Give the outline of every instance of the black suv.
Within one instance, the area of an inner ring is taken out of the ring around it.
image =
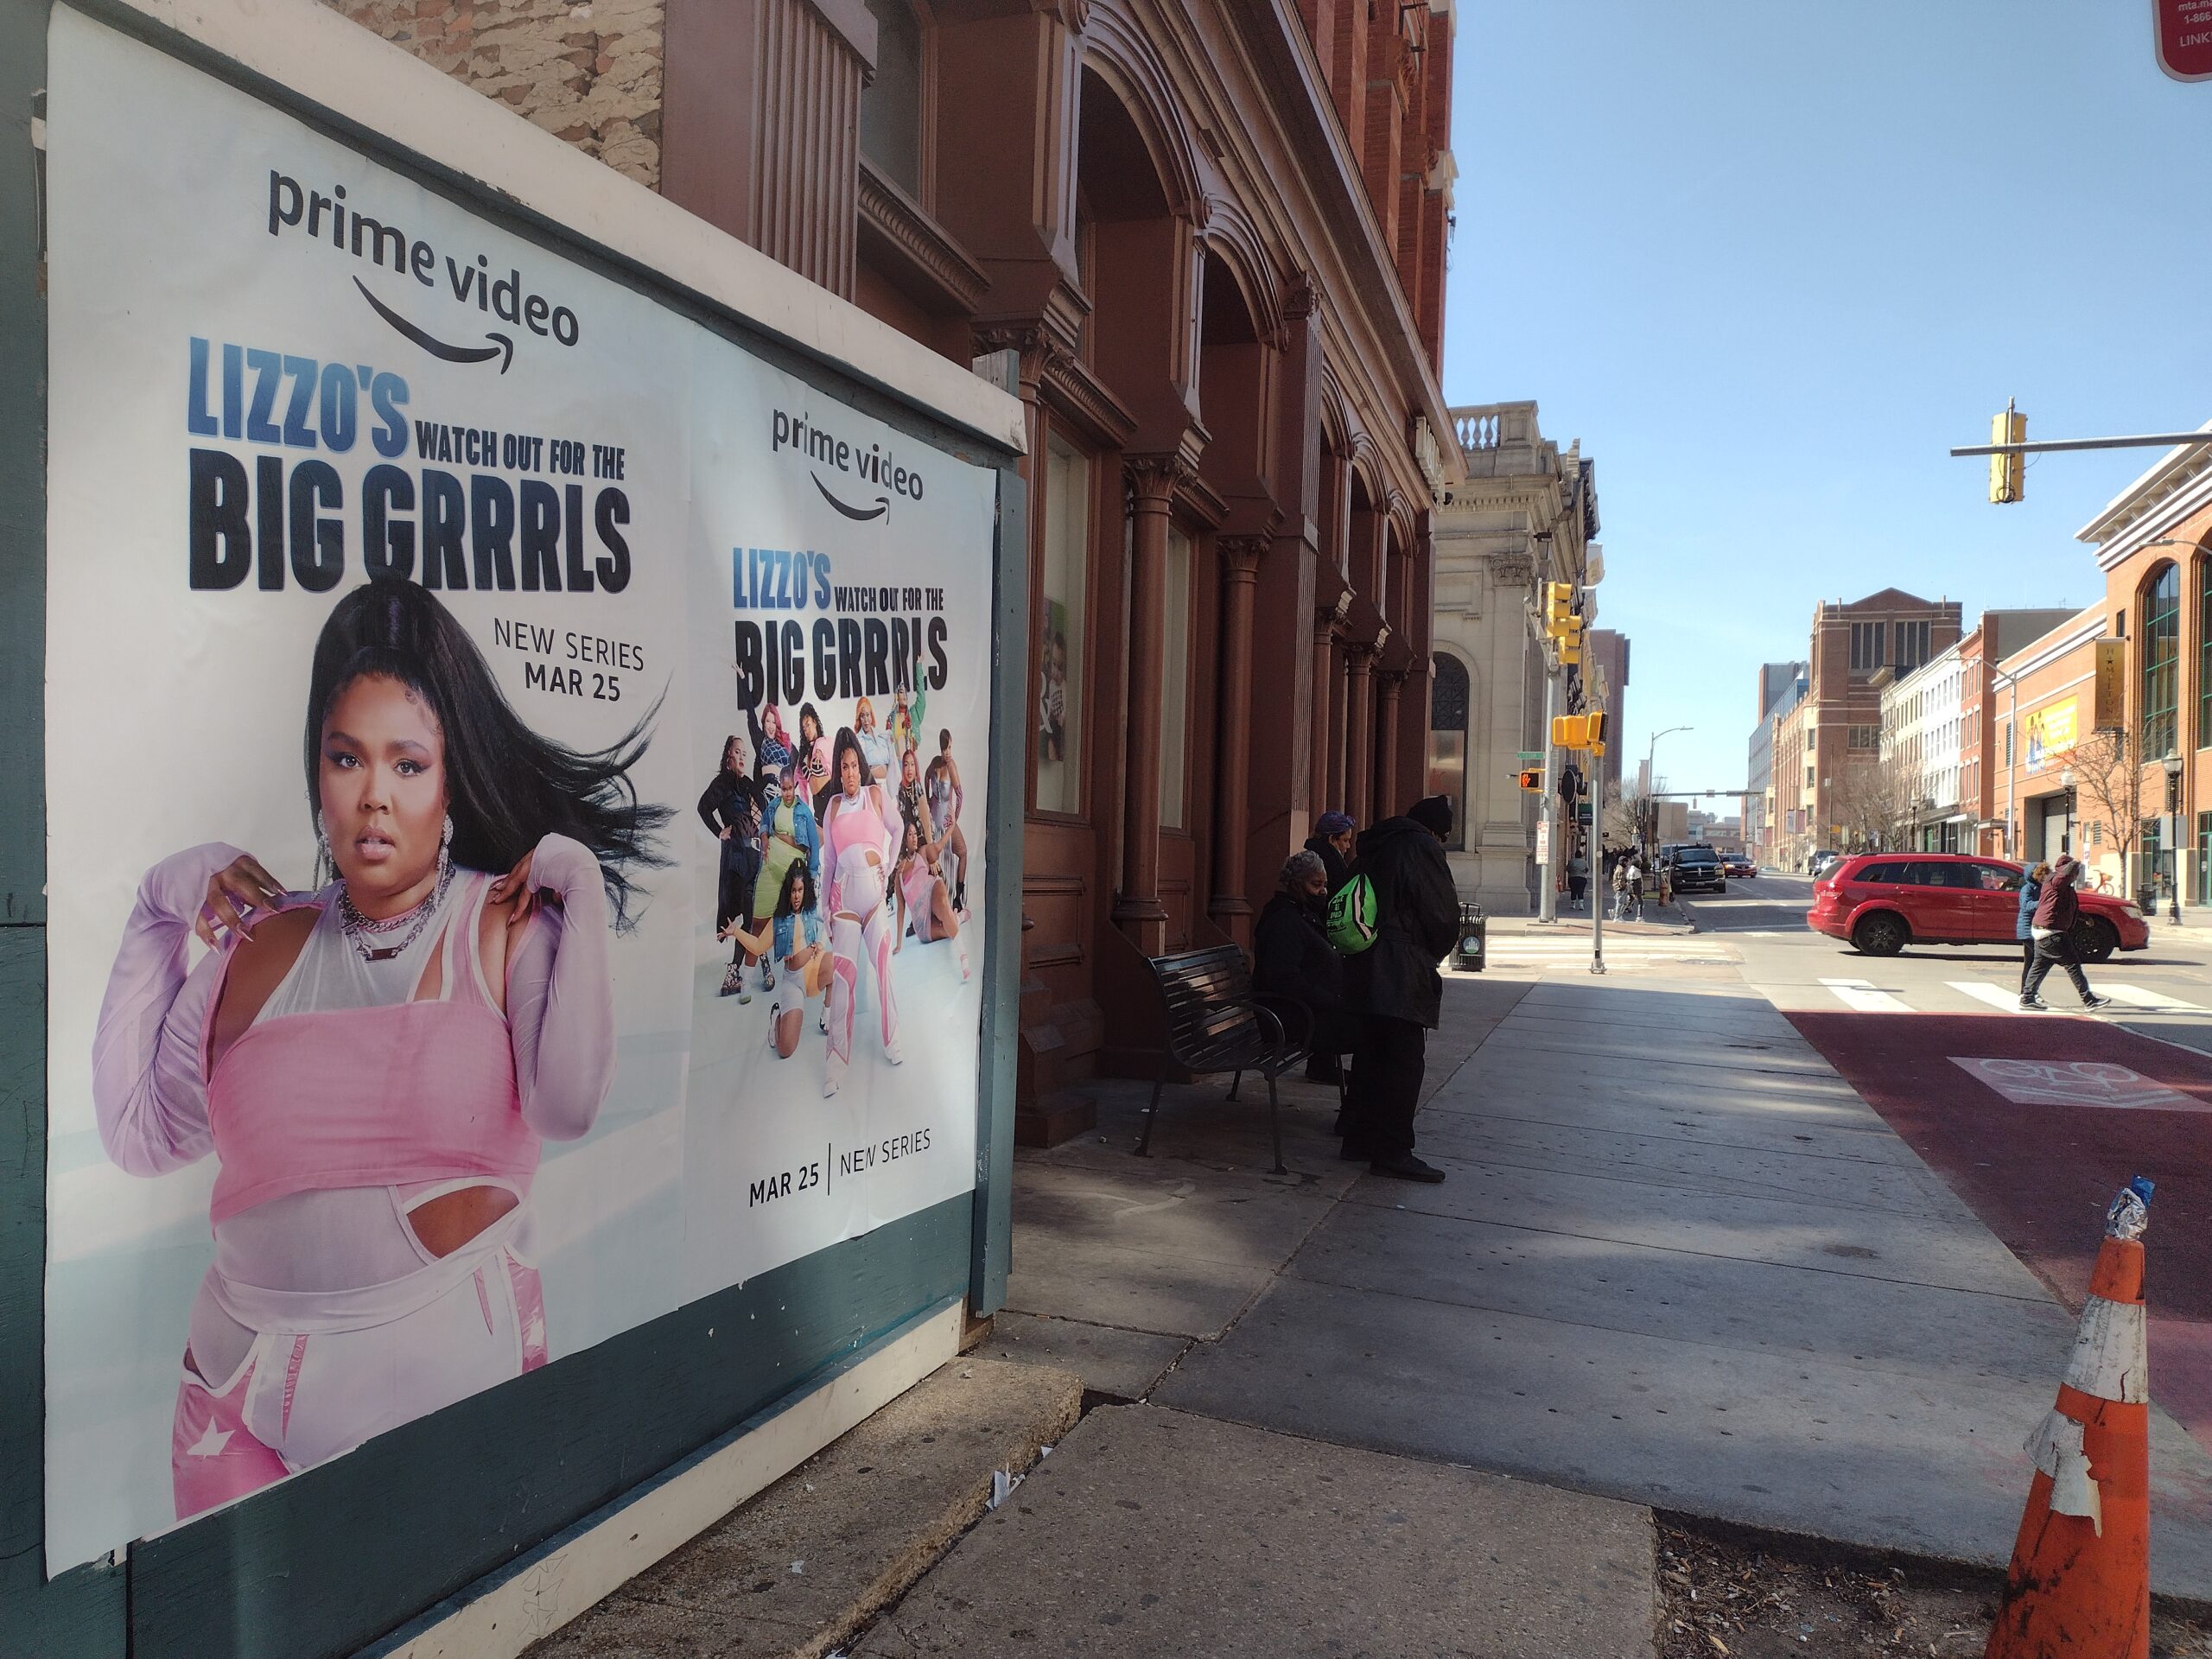
[[[1692,844],[1673,849],[1669,858],[1669,868],[1671,885],[1675,893],[1704,890],[1724,893],[1726,890],[1726,875],[1716,851],[1710,846]]]

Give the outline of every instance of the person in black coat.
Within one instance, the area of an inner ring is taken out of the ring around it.
[[[745,918],[748,931],[756,931],[749,908],[760,868],[759,831],[761,798],[757,785],[745,774],[747,759],[744,738],[734,733],[726,739],[721,765],[698,801],[697,810],[705,828],[721,842],[715,926],[718,938],[734,918]],[[721,988],[721,995],[739,995],[742,1001],[751,998],[741,991],[744,946],[734,944],[732,962]]]
[[[1354,822],[1348,814],[1332,810],[1323,813],[1315,823],[1315,833],[1305,842],[1305,849],[1319,856],[1325,868],[1327,893],[1333,894],[1345,881],[1351,871]]]
[[[1441,983],[1438,965],[1458,939],[1459,899],[1442,845],[1453,823],[1450,799],[1436,795],[1419,801],[1403,817],[1387,819],[1365,831],[1358,839],[1357,870],[1373,884],[1376,899],[1378,935],[1368,949],[1348,958],[1348,986],[1362,1021],[1349,1090],[1349,1117],[1343,1156],[1368,1159],[1375,1174],[1427,1182],[1441,1182],[1445,1173],[1414,1155],[1414,1122],[1424,1074],[1426,1032],[1440,1023]]]
[[[1254,988],[1260,993],[1299,1002],[1312,1017],[1307,1046],[1316,1058],[1333,1058],[1355,1047],[1359,1022],[1346,996],[1344,959],[1326,938],[1326,874],[1320,856],[1309,850],[1294,854],[1283,867],[1278,889],[1262,911],[1253,931]]]

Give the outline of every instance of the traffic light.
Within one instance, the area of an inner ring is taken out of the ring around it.
[[[1558,637],[1560,660],[1562,665],[1573,665],[1580,664],[1584,626],[1583,619],[1578,615],[1568,615]]]
[[[1586,746],[1592,756],[1602,756],[1605,751],[1605,728],[1606,715],[1601,710],[1590,712],[1585,718]]]
[[[1524,791],[1541,792],[1542,786],[1542,773],[1541,768],[1523,768],[1517,773],[1519,786]]]
[[[1989,500],[1993,504],[2019,503],[2024,498],[2024,456],[2018,452],[1990,456]],[[1996,445],[2024,442],[2026,416],[2016,411],[2008,399],[2007,409],[1993,418],[1992,442]]]
[[[1586,715],[1554,715],[1552,724],[1552,742],[1554,747],[1572,750],[1579,750],[1586,747]]]
[[[1544,628],[1546,634],[1555,639],[1564,633],[1568,619],[1573,596],[1573,588],[1571,583],[1555,582],[1546,584],[1546,601]]]

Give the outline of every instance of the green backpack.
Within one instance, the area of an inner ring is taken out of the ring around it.
[[[1378,931],[1378,906],[1374,885],[1365,874],[1355,874],[1330,898],[1327,912],[1326,935],[1331,944],[1343,955],[1357,955],[1374,944]]]

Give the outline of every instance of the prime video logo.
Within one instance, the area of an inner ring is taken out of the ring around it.
[[[847,518],[862,521],[888,517],[893,495],[918,503],[925,493],[922,474],[897,462],[893,453],[873,441],[865,450],[804,416],[779,410],[772,416],[771,454],[788,448],[810,463],[810,474],[825,501]],[[873,505],[852,505],[832,491],[816,467],[826,468],[856,478],[882,492],[874,497]]]

